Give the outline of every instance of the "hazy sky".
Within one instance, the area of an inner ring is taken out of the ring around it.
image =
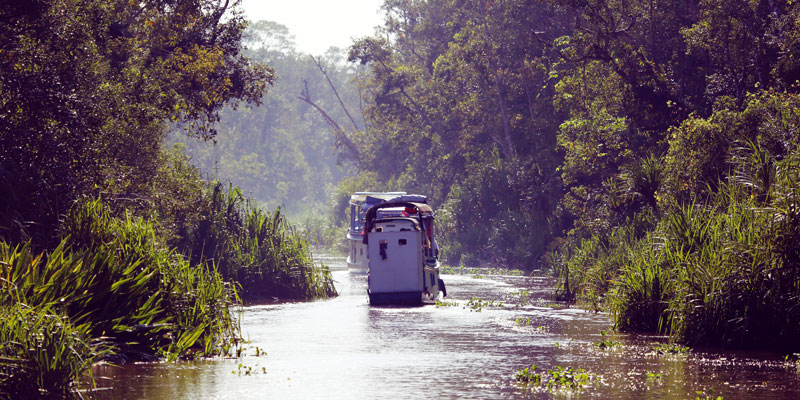
[[[296,36],[297,51],[321,56],[331,45],[345,48],[352,43],[351,38],[369,35],[373,34],[373,27],[382,23],[382,14],[378,11],[383,0],[243,0],[242,3],[246,18],[251,21],[268,20],[274,21],[287,26],[290,32]]]

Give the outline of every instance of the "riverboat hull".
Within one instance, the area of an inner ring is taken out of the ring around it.
[[[369,299],[370,305],[377,306],[395,305],[406,306],[419,306],[424,304],[422,299],[423,297],[422,293],[418,291],[413,291],[411,292],[401,292],[379,293],[369,293]]]
[[[348,234],[349,252],[347,258],[347,265],[349,272],[357,274],[366,274],[368,270],[367,246],[361,241],[363,241],[362,236],[358,235]]]

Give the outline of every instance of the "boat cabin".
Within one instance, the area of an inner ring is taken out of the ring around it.
[[[395,304],[406,305],[416,305],[435,302],[441,290],[444,294],[443,282],[439,279],[438,247],[434,234],[434,212],[427,204],[403,201],[389,201],[371,207],[367,212],[365,218],[363,243],[367,246],[368,256],[368,292],[371,305]]]
[[[349,203],[349,211],[350,225],[347,233],[348,245],[348,249],[347,264],[350,271],[356,273],[366,273],[368,266],[368,258],[366,245],[361,242],[363,241],[365,216],[368,209],[375,205],[390,201],[411,201],[421,203],[425,203],[427,199],[425,196],[409,194],[405,192],[355,192],[351,197]]]

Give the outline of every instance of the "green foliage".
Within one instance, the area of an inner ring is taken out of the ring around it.
[[[16,221],[0,232],[7,238],[16,240],[34,237],[36,246],[53,247],[59,242],[54,232],[60,217],[80,195],[103,193],[110,197],[134,198],[156,173],[167,120],[179,122],[196,135],[212,137],[219,110],[228,102],[258,100],[274,76],[267,66],[253,64],[241,54],[240,38],[244,23],[234,4],[204,4],[188,1],[175,1],[167,7],[159,3],[140,4],[128,2],[49,0],[38,2],[30,7],[4,7],[0,14],[0,34],[4,39],[0,45],[0,72],[4,82],[0,89],[0,158],[5,179],[15,188],[15,196],[9,199]]]
[[[702,157],[701,145],[681,141],[679,135],[671,144],[664,187],[670,195],[660,200],[665,211],[652,231],[644,235],[614,236],[619,232],[633,229],[630,223],[613,231],[611,241],[597,235],[555,258],[562,271],[570,271],[570,289],[585,299],[595,293],[604,293],[618,329],[669,333],[681,343],[790,350],[797,348],[786,335],[797,334],[798,315],[790,310],[798,308],[797,244],[800,239],[796,209],[800,176],[794,127],[798,118],[793,111],[797,96],[771,93],[751,97],[747,108],[740,112],[727,112],[722,120],[718,112],[706,120],[693,120],[692,127],[716,125],[712,130],[726,133],[725,145],[712,150],[724,154],[713,159]],[[700,174],[695,182],[682,189],[688,202],[681,202],[674,183],[681,169],[698,170],[717,170],[714,174]],[[725,177],[724,181],[708,182],[716,177]],[[603,282],[614,282],[609,288]]]
[[[463,308],[469,308],[471,312],[481,312],[485,308],[495,307],[499,308],[503,308],[504,304],[501,302],[497,302],[493,300],[488,301],[481,299],[477,297],[471,297],[467,302]]]
[[[279,208],[272,212],[264,212],[243,196],[240,189],[230,186],[226,189],[220,182],[211,182],[204,192],[197,218],[197,227],[182,241],[176,242],[176,246],[189,256],[193,264],[212,264],[226,281],[234,282],[239,285],[244,300],[286,299],[309,299],[337,295],[328,267],[315,267],[307,244],[302,235],[296,233]]]
[[[556,366],[555,368],[547,371],[550,379],[547,382],[547,388],[551,390],[559,389],[574,390],[580,390],[589,384],[593,378],[593,375],[581,368],[574,368],[570,367],[564,368],[560,366]]]
[[[676,343],[663,343],[652,347],[654,351],[659,354],[673,354],[684,355],[689,352],[689,347],[680,345]]]
[[[621,346],[621,343],[608,338],[607,337],[607,331],[601,331],[601,336],[604,337],[600,341],[592,343],[596,346],[601,350],[607,350],[612,349],[616,347]]]
[[[564,367],[558,366],[542,374],[536,373],[537,366],[533,363],[531,367],[527,367],[519,370],[515,373],[515,379],[517,383],[523,385],[528,388],[534,388],[544,386],[547,390],[552,391],[564,390],[567,391],[579,391],[591,383],[595,376],[581,368]]]
[[[555,189],[553,183],[535,166],[524,166],[517,163],[507,163],[497,160],[497,164],[484,169],[478,169],[461,184],[452,186],[447,200],[437,213],[442,255],[448,262],[464,264],[470,266],[489,266],[530,270],[537,265],[538,258],[544,251],[548,242],[552,239],[553,232],[539,228],[548,225],[547,210],[556,205],[555,194],[547,191]],[[538,197],[520,201],[531,187],[538,187]]]
[[[532,363],[531,367],[527,367],[519,370],[515,373],[515,380],[519,383],[530,385],[540,385],[542,381],[542,376],[536,373],[537,366]]]
[[[91,372],[92,363],[106,352],[89,338],[89,324],[73,325],[67,317],[53,312],[50,307],[33,308],[23,303],[4,303],[0,307],[0,318],[3,322],[0,327],[0,397],[19,399],[52,398],[76,398],[74,383],[87,372]]]
[[[346,252],[347,250],[345,239],[347,232],[346,228],[337,226],[331,224],[329,216],[308,212],[294,217],[291,222],[298,229],[298,233],[311,247],[324,249],[330,251],[335,251]]]
[[[52,307],[65,313],[74,323],[88,324],[87,332],[94,337],[105,337],[118,345],[121,352],[136,357],[141,353],[162,353],[170,357],[184,357],[193,354],[215,354],[238,336],[238,329],[230,309],[236,299],[236,294],[215,272],[202,265],[191,266],[183,257],[159,243],[151,223],[134,217],[113,218],[100,200],[86,200],[74,206],[64,223],[66,237],[57,248],[47,254],[34,256],[29,244],[13,247],[3,243],[0,247],[0,255],[7,266],[4,272],[9,285],[15,289],[3,295],[3,304],[19,302],[36,307]]]
[[[330,205],[329,214],[334,226],[349,227],[350,215],[350,211],[349,202],[352,195],[356,192],[373,192],[392,191],[390,187],[380,182],[378,176],[373,172],[365,172],[356,176],[343,178],[338,184],[330,200]]]

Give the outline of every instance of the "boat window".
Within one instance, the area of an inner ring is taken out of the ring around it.
[[[407,243],[406,239],[399,239],[399,245],[401,245],[402,246],[407,244]]]

